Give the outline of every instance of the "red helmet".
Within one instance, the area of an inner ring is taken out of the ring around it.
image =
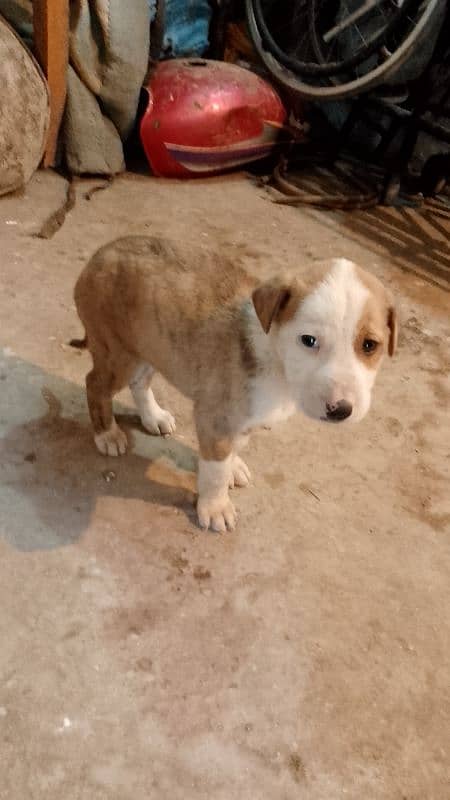
[[[153,172],[158,176],[189,177],[220,172],[267,156],[279,139],[287,115],[279,97],[272,86],[250,71],[231,64],[212,60],[176,59],[159,63],[146,87],[149,97],[148,106],[141,121],[140,130],[141,141]]]

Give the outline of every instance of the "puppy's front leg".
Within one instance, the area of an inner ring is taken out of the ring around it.
[[[236,511],[228,495],[232,463],[232,454],[221,460],[207,460],[200,457],[198,472],[198,494],[197,513],[200,526],[205,529],[210,528],[217,532],[223,532],[227,530],[234,530],[236,522]]]
[[[247,486],[251,478],[251,474],[247,465],[237,453],[248,444],[249,435],[241,435],[234,441],[234,453],[232,461],[232,466],[229,484],[230,488],[243,487]]]
[[[198,471],[198,492],[197,513],[200,526],[206,529],[210,528],[217,532],[223,532],[234,529],[236,522],[236,513],[234,507],[229,498],[229,489],[232,473],[234,455],[233,454],[232,439],[216,437],[213,432],[205,430],[202,425],[197,424],[200,452]]]

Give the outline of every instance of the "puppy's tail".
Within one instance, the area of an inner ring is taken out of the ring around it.
[[[70,346],[77,349],[86,349],[87,347],[87,336],[85,335],[83,339],[72,339],[69,343]]]

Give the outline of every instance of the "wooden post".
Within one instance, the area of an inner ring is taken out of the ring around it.
[[[55,162],[58,135],[64,109],[67,87],[68,46],[69,24],[69,0],[33,0],[33,11],[34,39],[36,55],[47,79],[50,97],[50,121],[43,163],[44,167],[53,166]]]

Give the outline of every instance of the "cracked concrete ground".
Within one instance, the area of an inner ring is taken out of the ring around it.
[[[449,305],[445,285],[449,260],[446,216],[433,220],[404,211],[357,212],[349,216],[277,206],[244,176],[181,184],[125,175],[87,201],[83,196],[93,181],[76,184],[77,204],[53,239],[43,240],[32,236],[64,197],[64,182],[55,174],[38,173],[23,196],[1,199],[0,391],[0,800],[329,800],[446,800],[449,796],[450,689],[449,428]],[[177,416],[177,435],[167,441],[148,436],[136,424],[129,395],[123,393],[118,404],[134,446],[120,461],[103,458],[93,448],[82,384],[90,359],[65,345],[81,332],[72,303],[72,286],[84,263],[97,247],[118,235],[145,232],[168,235],[181,242],[231,248],[263,276],[287,264],[301,273],[316,259],[340,254],[361,262],[391,286],[401,305],[402,325],[399,354],[380,372],[371,413],[359,427],[336,430],[300,418],[254,435],[246,457],[254,476],[251,487],[236,494],[240,527],[224,537],[199,531],[195,525],[191,472],[197,459],[189,403],[158,378],[157,398]]]

